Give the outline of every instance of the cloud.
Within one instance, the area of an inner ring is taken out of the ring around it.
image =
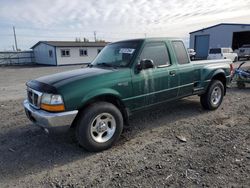
[[[174,35],[179,36],[183,35],[187,36],[190,31],[207,26],[206,24],[211,24],[225,20],[230,22],[230,19],[241,16],[250,17],[250,0],[227,0],[223,1],[213,0],[135,0],[90,0],[86,1],[80,0],[28,0],[14,0],[10,1],[6,0],[2,0],[0,4],[0,22],[15,25],[20,28],[39,28],[45,31],[40,33],[62,36],[60,35],[68,35],[71,33],[83,32],[87,33],[96,30],[100,36],[108,38],[121,38],[142,36],[143,33],[147,33],[149,36]]]
[[[31,1],[27,0],[21,1],[16,0],[11,3],[2,4],[0,10],[0,17],[14,22],[31,25],[37,27],[53,27],[62,26],[67,27],[68,24],[77,28],[81,26],[82,28],[87,26],[96,27],[100,26],[125,27],[137,26],[141,24],[145,28],[159,24],[183,23],[183,21],[196,20],[202,20],[205,16],[215,17],[222,12],[226,17],[233,13],[241,14],[249,11],[250,2],[245,0],[229,0],[225,1],[211,0],[210,1],[204,0],[189,0],[185,1],[181,0],[173,0],[169,1],[161,0],[156,0],[152,1],[148,0],[119,0],[115,1],[111,0],[88,0],[90,1],[74,0],[69,1],[67,0],[35,0]]]

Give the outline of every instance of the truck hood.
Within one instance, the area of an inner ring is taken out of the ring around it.
[[[57,90],[56,88],[61,85],[66,83],[85,78],[90,77],[97,75],[100,75],[112,72],[112,71],[116,71],[113,69],[108,69],[92,67],[93,68],[85,68],[68,71],[50,75],[44,76],[31,81],[27,82],[27,86],[39,91],[44,92],[57,92]]]
[[[41,77],[37,79],[36,80],[40,82],[55,86],[56,85],[63,81],[70,80],[81,79],[83,78],[92,76],[102,74],[107,73],[112,71],[112,69],[91,68],[90,68],[81,68],[83,69],[79,69],[63,72],[46,76]]]

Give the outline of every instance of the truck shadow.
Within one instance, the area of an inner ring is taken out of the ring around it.
[[[124,140],[121,139],[120,143],[122,143],[127,140],[128,140],[126,135],[130,135],[131,138],[136,137],[141,131],[145,131],[150,130],[154,128],[168,126],[168,124],[174,123],[180,121],[191,118],[191,117],[195,117],[204,113],[209,113],[209,111],[203,109],[199,101],[199,97],[189,97],[189,98],[171,102],[161,104],[161,105],[154,106],[149,109],[141,111],[137,113],[132,115],[129,121],[129,126],[125,127],[124,132],[122,136]]]
[[[94,153],[87,152],[78,146],[75,141],[74,142],[68,133],[60,134],[58,133],[46,134],[40,129],[29,124],[27,125],[23,125],[8,131],[8,132],[0,134],[0,172],[1,170],[0,178],[0,182],[22,176],[52,169],[55,167],[67,164],[77,160],[88,160],[88,157],[99,157],[101,156]],[[196,98],[186,99],[170,103],[166,103],[159,106],[152,107],[150,110],[143,111],[132,116],[129,127],[126,128],[118,144],[109,150],[102,152],[101,155],[112,155],[112,152],[115,152],[114,147],[118,147],[121,149],[124,142],[135,137],[139,132],[161,126],[166,126],[170,123],[191,117],[203,113],[208,113],[202,110],[197,96]],[[125,136],[129,134],[129,137]]]

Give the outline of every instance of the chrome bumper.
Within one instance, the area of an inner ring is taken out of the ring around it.
[[[30,106],[30,105],[27,99],[23,103],[27,117],[34,123],[39,126],[45,128],[59,127],[63,127],[67,126],[70,127],[78,112],[77,110],[64,112],[55,113],[51,113],[40,109],[36,109]]]

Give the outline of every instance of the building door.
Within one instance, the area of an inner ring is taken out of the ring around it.
[[[208,54],[209,46],[209,35],[196,35],[195,38],[195,46],[196,56],[197,58],[206,59]]]
[[[243,45],[246,44],[250,44],[250,31],[245,31],[241,32],[234,32],[233,35],[232,49],[234,50],[239,48]]]

